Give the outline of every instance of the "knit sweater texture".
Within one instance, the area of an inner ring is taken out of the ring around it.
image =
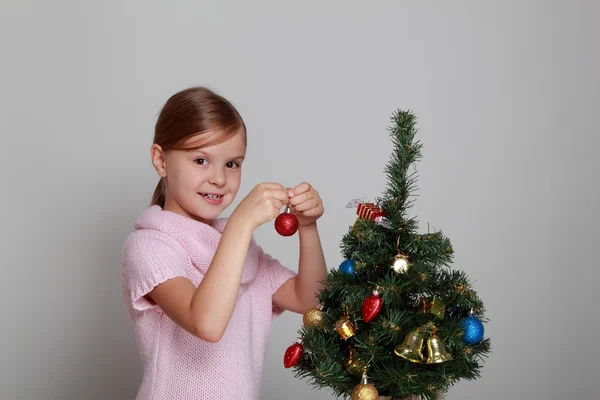
[[[122,257],[123,298],[133,325],[143,364],[143,377],[135,400],[216,399],[259,399],[264,360],[272,321],[284,311],[273,305],[272,296],[285,282],[296,274],[265,253],[252,237],[245,262],[239,292],[231,319],[221,340],[213,343],[197,338],[177,325],[154,304],[145,297],[156,286],[174,277],[185,277],[197,287],[210,265],[227,222],[225,218],[216,219],[209,225],[163,209],[158,206],[152,206],[142,212],[135,222],[135,231],[129,235],[123,246]]]

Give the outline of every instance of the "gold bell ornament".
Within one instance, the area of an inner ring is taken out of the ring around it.
[[[320,305],[316,308],[314,307],[307,310],[303,315],[303,323],[305,327],[316,327],[321,325],[323,320],[323,305]]]
[[[404,340],[402,344],[399,345],[393,350],[396,355],[414,363],[421,363],[425,360],[422,351],[424,341],[424,337],[419,328],[410,332],[406,335]]]
[[[428,353],[426,361],[427,364],[443,363],[452,359],[452,356],[447,351],[444,345],[443,341],[437,334],[433,334],[432,336],[427,339],[427,351]]]
[[[376,400],[379,398],[379,394],[377,390],[374,385],[368,383],[368,378],[366,372],[363,372],[361,384],[357,385],[354,389],[352,393],[352,400]]]

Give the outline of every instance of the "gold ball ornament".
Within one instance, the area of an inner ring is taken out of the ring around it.
[[[407,272],[410,266],[410,265],[408,261],[408,257],[404,255],[399,253],[395,257],[391,268],[397,273],[401,274]]]
[[[352,393],[352,400],[378,400],[379,394],[377,390],[374,385],[368,383],[366,373],[363,373],[362,383],[355,387]]]
[[[352,400],[376,400],[379,398],[379,394],[376,388],[371,384],[358,384],[354,389],[352,393]]]
[[[323,317],[322,306],[319,306],[319,308],[314,307],[309,309],[304,313],[303,318],[303,323],[305,327],[316,327],[321,325],[323,321]]]

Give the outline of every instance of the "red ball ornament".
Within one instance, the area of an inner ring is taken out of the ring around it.
[[[290,346],[286,351],[284,357],[284,367],[289,368],[295,365],[302,356],[303,350],[302,339],[298,339],[297,342]]]
[[[275,228],[278,233],[283,236],[291,236],[295,234],[298,228],[298,220],[296,216],[292,213],[289,204],[285,211],[278,216],[275,221]]]
[[[363,303],[362,308],[362,314],[364,322],[370,322],[378,315],[382,308],[383,302],[377,290],[374,290],[372,295],[366,298]]]

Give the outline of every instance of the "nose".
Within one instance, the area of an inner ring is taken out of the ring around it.
[[[217,186],[223,186],[225,183],[225,173],[223,169],[218,167],[212,169],[212,173],[209,182]]]

